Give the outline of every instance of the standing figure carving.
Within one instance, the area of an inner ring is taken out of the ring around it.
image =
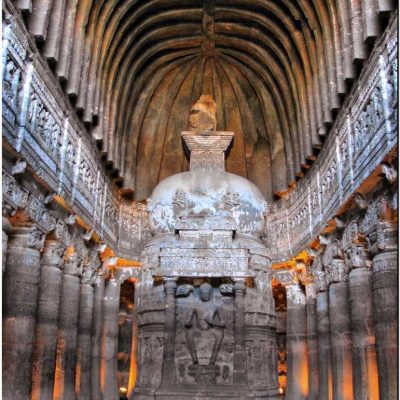
[[[187,346],[191,356],[194,365],[199,364],[194,337],[196,328],[202,331],[206,331],[212,329],[215,337],[214,343],[210,360],[209,361],[209,366],[214,366],[216,362],[218,354],[220,350],[224,336],[224,330],[226,326],[225,322],[221,320],[220,311],[220,307],[210,301],[212,296],[212,286],[205,282],[199,288],[199,300],[188,313],[188,317],[185,323],[185,331]],[[197,319],[197,326],[193,324]]]

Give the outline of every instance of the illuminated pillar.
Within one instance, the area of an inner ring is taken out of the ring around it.
[[[137,312],[136,302],[137,296],[135,289],[135,304],[133,304],[133,312],[132,329],[132,333],[130,361],[129,381],[128,390],[128,397],[129,399],[132,395],[135,387],[137,375],[137,353],[138,335]]]
[[[9,209],[8,208],[3,206],[2,213],[3,211],[2,220],[2,273],[4,278],[4,275],[6,263],[7,246],[8,240],[8,235],[11,231],[12,227],[10,222],[8,218]]]
[[[329,307],[332,371],[333,400],[353,400],[352,361],[352,342],[350,312],[347,269],[344,261],[340,259],[333,259],[327,267],[329,283]]]
[[[40,249],[43,245],[44,235],[32,224],[27,223],[23,226],[13,226],[8,238],[8,244],[5,275],[3,285],[3,348],[2,361],[3,365],[2,379],[3,399],[30,399],[32,384],[32,359],[38,298],[38,287],[40,276]]]
[[[307,333],[306,296],[299,284],[295,282],[285,283],[287,294],[287,326],[286,330],[287,340],[286,344],[287,348],[287,377],[286,400],[303,400],[307,399],[308,393],[308,376],[307,353]]]
[[[302,282],[305,283],[306,293],[307,332],[307,346],[309,378],[308,382],[309,390],[308,400],[318,400],[318,356],[317,327],[316,304],[316,288],[314,282],[310,279]]]
[[[58,336],[57,345],[56,369],[54,391],[54,400],[75,399],[76,374],[77,346],[78,325],[80,290],[80,280],[78,276],[81,274],[81,259],[75,252],[67,257],[68,258],[64,265],[62,281]]]
[[[78,348],[77,373],[76,392],[80,400],[91,400],[91,354],[92,324],[94,300],[94,289],[92,285],[93,279],[89,271],[89,274],[84,274],[81,282],[79,308],[78,337]]]
[[[93,319],[93,324],[91,346],[91,374],[92,396],[92,400],[102,400],[101,385],[100,375],[101,337],[103,321],[103,302],[105,283],[105,278],[103,274],[99,273],[95,276],[94,289],[94,296]]]
[[[40,264],[41,271],[40,280],[38,308],[33,361],[33,371],[32,400],[53,400],[53,395],[57,339],[59,323],[59,314],[60,296],[62,280],[62,268],[66,246],[56,240],[46,240]]]
[[[102,361],[104,373],[104,380],[101,381],[103,398],[109,400],[118,400],[118,393],[117,366],[118,338],[118,317],[120,297],[120,282],[113,278],[112,278],[106,283],[105,290],[105,294],[103,299],[104,321],[102,339]]]
[[[349,274],[349,290],[351,314],[352,346],[353,366],[354,364],[353,374],[354,400],[365,400],[363,399],[375,400],[379,399],[378,383],[377,360],[375,345],[375,338],[373,318],[372,279],[371,262],[368,258],[368,252],[363,244],[352,244],[349,252],[352,270]]]
[[[315,272],[316,296],[317,333],[318,382],[318,399],[332,399],[332,374],[331,363],[330,340],[330,325],[328,299],[328,287],[326,277],[326,273],[322,271]]]
[[[398,265],[397,242],[397,228],[395,223],[381,221],[377,225],[376,231],[370,235],[370,252],[375,255],[373,259],[373,269],[372,280],[373,294],[374,316],[378,365],[379,385],[380,399],[391,400],[398,400],[398,383],[397,379],[398,365],[398,335],[397,331],[398,299]]]

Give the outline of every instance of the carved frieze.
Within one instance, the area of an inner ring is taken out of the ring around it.
[[[240,204],[240,194],[237,192],[233,192],[229,191],[222,197],[223,208],[227,209],[231,209],[239,206]]]
[[[160,261],[160,268],[153,272],[155,276],[169,276],[176,277],[180,276],[195,277],[209,276],[214,277],[245,277],[253,275],[248,271],[248,251],[244,249],[192,249],[166,248],[161,250]]]
[[[175,194],[172,200],[172,204],[177,207],[183,209],[190,208],[194,206],[194,203],[189,200],[186,193],[182,190],[178,189]]]

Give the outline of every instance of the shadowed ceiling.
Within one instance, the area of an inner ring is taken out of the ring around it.
[[[235,139],[227,163],[227,171],[246,177],[258,185],[268,200],[285,191],[308,168],[330,127],[349,84],[357,77],[359,66],[368,56],[370,45],[383,29],[382,22],[396,2],[389,0],[359,1],[337,0],[290,0],[272,1],[262,0],[196,1],[152,0],[146,1],[122,0],[15,0],[15,4],[24,12],[28,29],[40,45],[42,54],[49,61],[76,109],[101,147],[104,159],[118,179],[126,193],[133,193],[135,200],[142,200],[149,196],[157,183],[166,176],[189,169],[181,144],[180,132],[186,128],[191,105],[202,94],[212,94],[217,104],[217,129],[235,131]]]

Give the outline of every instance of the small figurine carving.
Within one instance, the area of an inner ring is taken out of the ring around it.
[[[196,328],[194,324],[195,317],[197,320],[197,328],[202,331],[206,331],[212,329],[215,337],[215,341],[213,346],[212,353],[209,363],[209,366],[214,366],[221,347],[224,336],[224,330],[226,326],[225,322],[221,320],[219,307],[215,303],[210,302],[212,294],[212,286],[208,283],[202,283],[199,288],[199,300],[188,313],[188,317],[185,323],[185,331],[187,346],[191,356],[194,365],[198,365],[198,358],[194,338],[194,332]]]

